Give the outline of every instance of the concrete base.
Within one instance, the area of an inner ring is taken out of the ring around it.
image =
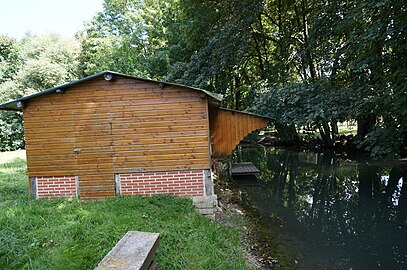
[[[213,220],[215,220],[215,213],[217,212],[218,208],[218,204],[217,195],[214,195],[210,196],[203,196],[193,197],[193,205],[198,209],[196,210],[207,218]]]

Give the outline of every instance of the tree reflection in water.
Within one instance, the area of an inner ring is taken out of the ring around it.
[[[320,269],[406,269],[407,251],[407,185],[403,185],[403,179],[407,179],[407,167],[400,162],[378,162],[365,157],[346,158],[331,151],[316,153],[283,149],[258,147],[260,148],[238,148],[233,155],[233,162],[252,161],[261,171],[260,186],[245,185],[240,188],[247,194],[249,202],[258,209],[263,217],[267,217],[272,231],[278,235],[283,231],[293,237],[290,244],[284,244],[297,253],[305,254],[309,260],[313,260]]]

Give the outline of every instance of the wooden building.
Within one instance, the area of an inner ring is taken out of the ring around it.
[[[221,96],[207,91],[190,87],[144,79],[108,71],[105,71],[94,75],[2,104],[0,110],[23,110],[30,194],[35,198],[58,197],[77,197],[88,199],[110,197],[116,194],[129,195],[150,195],[167,193],[184,196],[200,196],[211,195],[211,157],[224,157],[230,154],[239,142],[252,131],[267,126],[267,119],[255,115],[219,108]]]

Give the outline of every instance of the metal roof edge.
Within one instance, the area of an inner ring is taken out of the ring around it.
[[[16,109],[13,107],[6,107],[7,105],[27,100],[54,92],[58,89],[62,89],[78,84],[82,83],[87,81],[101,76],[105,74],[107,72],[105,71],[98,73],[70,82],[57,86],[35,93],[13,100],[0,104],[0,109],[11,110]]]
[[[42,91],[9,101],[0,104],[0,110],[22,110],[13,106],[7,106],[19,102],[21,102],[40,96],[55,92],[59,89],[63,89],[69,87],[91,80],[99,77],[108,73],[119,76],[150,82],[157,83],[162,83],[168,85],[183,87],[194,90],[202,92],[214,99],[221,101],[223,97],[221,94],[212,93],[212,92],[205,90],[185,85],[172,83],[163,81],[159,81],[125,74],[120,73],[108,70],[106,70],[101,72],[67,83],[47,89]]]
[[[105,73],[110,73],[116,75],[130,78],[135,79],[151,82],[158,83],[162,83],[168,85],[174,86],[183,87],[190,89],[195,90],[202,92],[211,97],[219,101],[222,101],[223,97],[223,95],[221,94],[214,93],[206,90],[194,87],[181,84],[173,83],[165,81],[160,81],[147,78],[143,78],[131,75],[124,74],[117,72],[106,70]]]

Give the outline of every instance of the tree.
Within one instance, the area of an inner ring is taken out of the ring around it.
[[[332,146],[338,134],[337,121],[356,120],[358,125],[359,146],[370,151],[375,155],[399,154],[407,144],[406,111],[406,15],[407,6],[403,1],[387,0],[285,0],[212,0],[208,1],[184,0],[161,1],[157,0],[135,1],[105,0],[104,11],[98,14],[80,37],[82,45],[81,68],[85,75],[106,69],[111,69],[136,75],[162,79],[198,87],[224,94],[223,106],[238,109],[254,109],[275,119],[276,127],[295,139],[297,129],[308,128],[318,130],[325,145]]]
[[[187,25],[181,25],[176,32],[180,32],[178,39],[174,38],[169,43],[171,51],[169,58],[171,65],[167,79],[189,85],[195,86],[224,94],[225,98],[224,106],[236,109],[246,109],[252,100],[251,93],[251,84],[257,80],[258,73],[252,62],[253,51],[249,44],[253,24],[257,19],[262,7],[260,1],[238,1],[234,0],[208,1],[203,5],[199,2],[191,0],[182,0],[180,4],[180,21],[188,21]],[[191,37],[190,33],[194,33]]]
[[[8,67],[1,70],[5,73],[0,82],[0,101],[1,103],[53,87],[78,78],[78,71],[80,47],[77,41],[69,39],[64,39],[54,34],[42,36],[28,36],[19,42],[14,41],[6,37],[0,38],[0,45],[9,49],[2,51],[1,59],[5,59],[0,62],[0,67]],[[22,116],[20,112],[9,112],[1,111],[0,116],[0,150],[6,151],[19,149],[24,147]]]
[[[17,41],[7,36],[2,35],[0,38],[0,83],[12,78],[15,74],[19,62],[18,53],[18,45]]]
[[[160,49],[167,43],[164,37],[166,30],[164,23],[170,6],[174,1],[166,1],[150,0],[146,1],[134,0],[128,1],[104,0],[104,10],[97,15],[86,27],[84,31],[78,36],[82,46],[81,65],[81,69],[84,75],[88,75],[105,70],[112,70],[124,73],[145,77],[162,78],[167,72],[167,52]]]
[[[399,59],[406,59],[406,17],[401,15],[407,10],[406,3],[398,1],[302,1],[280,2],[282,1],[271,1],[271,6],[275,5],[276,14],[269,9],[269,13],[264,15],[271,23],[272,29],[279,34],[269,40],[276,49],[282,44],[288,45],[288,58],[281,56],[280,65],[273,65],[275,72],[269,72],[267,81],[271,86],[262,93],[263,97],[274,96],[275,100],[269,100],[269,105],[261,109],[273,111],[270,107],[279,102],[278,98],[284,94],[275,91],[285,91],[292,88],[285,85],[302,85],[306,88],[315,87],[314,91],[319,91],[319,104],[336,105],[332,101],[343,103],[342,100],[333,100],[331,94],[346,101],[342,110],[341,117],[336,116],[338,106],[324,106],[324,115],[328,117],[322,123],[321,135],[331,133],[335,130],[335,122],[341,119],[354,119],[358,121],[360,146],[370,151],[376,156],[398,155],[406,144],[405,109],[406,95],[406,64]],[[322,106],[313,103],[312,98],[301,95],[302,103],[312,105],[316,110]],[[285,109],[292,110],[292,106],[287,106],[276,112],[275,119],[284,119]],[[291,122],[302,126],[302,114],[295,114],[298,119]],[[287,83],[278,79],[281,72],[286,72]],[[270,50],[269,59],[277,59],[271,54],[280,52],[279,50]],[[307,114],[307,110],[300,106],[299,112]],[[325,81],[329,82],[322,88],[318,86]],[[294,64],[284,60],[292,58]],[[327,145],[331,141],[323,138]],[[263,103],[259,97],[258,105]],[[315,119],[314,125],[320,122]]]

